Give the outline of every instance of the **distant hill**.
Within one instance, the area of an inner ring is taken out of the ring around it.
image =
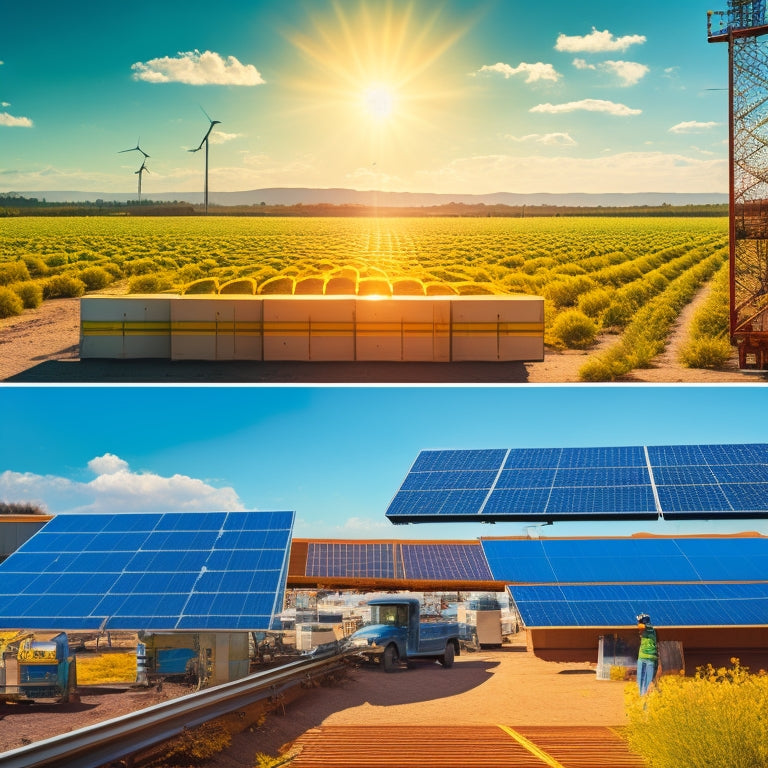
[[[501,192],[483,195],[364,191],[340,188],[321,189],[311,188],[266,188],[235,192],[210,192],[209,199],[211,204],[224,206],[271,205],[358,205],[388,207],[426,207],[458,203],[476,205],[599,207],[659,206],[665,204],[676,206],[721,204],[729,202],[727,193],[563,193],[533,193],[529,194]],[[134,194],[121,193],[67,191],[19,191],[20,196],[51,202],[93,202],[100,200],[111,202],[125,202],[136,199]],[[144,198],[156,201],[169,202],[173,201],[202,204],[202,193],[180,192],[146,192]]]

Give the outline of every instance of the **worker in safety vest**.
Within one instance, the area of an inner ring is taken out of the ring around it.
[[[643,613],[637,616],[637,621],[640,632],[640,646],[638,654],[637,671],[637,681],[640,694],[644,695],[655,678],[658,670],[658,658],[657,635],[648,615]]]

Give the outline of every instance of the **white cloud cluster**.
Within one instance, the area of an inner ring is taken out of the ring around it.
[[[524,74],[526,77],[525,82],[530,83],[542,81],[548,81],[557,82],[561,76],[554,68],[551,64],[541,62],[531,63],[521,62],[516,68],[506,63],[499,62],[493,65],[484,65],[478,71],[478,73],[484,73],[489,72],[502,74],[506,79],[519,74]]]
[[[645,43],[647,38],[643,35],[628,35],[616,38],[609,30],[598,31],[594,26],[590,34],[579,36],[569,36],[561,33],[557,38],[555,49],[559,51],[576,53],[577,52],[586,52],[595,53],[604,52],[623,51],[632,45]]]
[[[26,117],[16,117],[6,112],[0,112],[0,125],[11,127],[32,127],[33,123],[32,120]],[[2,106],[10,106],[5,104]]]
[[[243,64],[234,56],[223,57],[216,52],[195,50],[186,52],[179,52],[176,57],[164,57],[152,59],[146,62],[137,62],[132,65],[133,79],[154,83],[177,82],[192,85],[225,85],[256,86],[265,82],[255,66]]]
[[[637,84],[649,71],[649,67],[641,63],[636,62],[607,60],[599,65],[601,69],[604,69],[616,75],[622,82],[622,86],[629,86]]]
[[[677,134],[685,134],[702,133],[710,130],[720,125],[720,123],[712,121],[705,122],[695,121],[684,121],[672,126],[669,130],[669,132]]]
[[[512,141],[521,143],[524,142],[530,142],[550,146],[574,146],[578,143],[567,133],[557,132],[542,134],[537,133],[529,134],[519,137],[509,135],[505,137]]]
[[[553,114],[568,113],[577,111],[600,112],[618,116],[640,115],[643,110],[631,108],[623,104],[601,99],[588,99],[557,104],[545,103],[534,106],[529,111],[533,113],[544,113]]]
[[[0,498],[38,503],[51,511],[122,513],[144,511],[203,511],[207,510],[232,511],[244,508],[236,492],[230,487],[217,488],[200,479],[178,474],[167,477],[151,472],[136,472],[131,470],[128,462],[113,454],[107,453],[91,460],[87,467],[97,476],[89,482],[79,482],[63,477],[6,471],[0,473]]]

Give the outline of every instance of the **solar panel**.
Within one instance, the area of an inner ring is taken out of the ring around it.
[[[288,550],[294,517],[294,512],[196,512],[131,514],[58,514],[0,565],[0,627],[32,629],[229,630],[270,629],[280,608],[287,576]]]
[[[662,515],[670,519],[763,518],[768,512],[768,444],[645,446],[421,451],[385,513],[392,523],[467,521],[468,516],[483,521],[551,522],[561,520],[621,519],[628,520],[654,519]]]
[[[481,546],[474,544],[417,544],[403,543],[401,547],[405,578],[411,579],[468,581],[491,581],[492,577]]]
[[[508,589],[525,625],[529,628],[556,627],[625,627],[635,624],[635,617],[641,612],[648,613],[655,626],[752,626],[765,623],[768,612],[768,582],[759,584],[729,585],[707,583],[687,584],[672,583],[651,585],[645,584],[553,586],[513,586]]]
[[[395,578],[394,553],[394,544],[388,543],[309,542],[306,569],[306,576],[348,578]]]
[[[532,584],[539,583],[562,584],[595,583],[742,581],[764,581],[768,572],[768,538],[759,537],[717,538],[684,538],[564,539],[483,539],[481,543],[494,580],[510,583]]]

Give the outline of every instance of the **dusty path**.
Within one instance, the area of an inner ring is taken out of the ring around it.
[[[618,337],[604,334],[590,351],[548,351],[544,361],[539,363],[280,363],[119,360],[79,360],[79,299],[59,299],[44,302],[40,307],[13,318],[0,320],[0,380],[15,383],[197,383],[548,383],[578,383],[578,369],[589,356],[615,343]],[[735,357],[724,370],[712,371],[684,368],[676,362],[676,350],[686,337],[688,326],[698,303],[705,298],[707,289],[703,289],[680,316],[667,348],[651,369],[632,372],[625,381],[667,383],[756,383],[768,380],[765,373],[738,371]]]
[[[236,768],[257,752],[273,755],[312,729],[347,726],[493,726],[577,726],[616,727],[625,725],[624,692],[627,682],[597,680],[594,667],[586,663],[558,663],[542,661],[519,645],[505,646],[499,649],[462,654],[451,669],[446,670],[436,664],[416,664],[414,668],[387,674],[377,668],[361,668],[352,672],[347,680],[331,688],[313,688],[285,706],[285,714],[272,714],[260,728],[237,735],[230,748],[207,764],[208,768]]]

